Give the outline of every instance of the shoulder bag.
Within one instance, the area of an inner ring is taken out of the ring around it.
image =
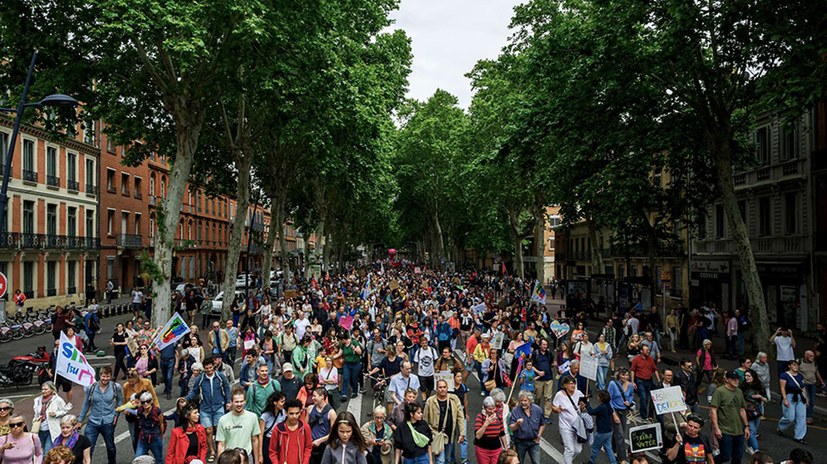
[[[431,450],[434,455],[438,455],[443,452],[445,445],[448,440],[448,438],[444,431],[446,423],[451,412],[450,401],[447,401],[446,406],[446,410],[445,417],[440,428],[433,433],[431,445]],[[438,404],[437,407],[438,410]]]

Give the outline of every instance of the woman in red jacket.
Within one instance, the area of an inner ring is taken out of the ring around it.
[[[198,409],[188,405],[182,410],[175,428],[172,430],[168,447],[165,459],[165,464],[189,464],[192,460],[197,459],[202,462],[206,462],[207,447],[206,432],[204,428],[199,422],[200,417]]]

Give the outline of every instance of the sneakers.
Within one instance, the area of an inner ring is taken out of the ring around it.
[[[776,429],[776,434],[779,436],[783,436],[783,434],[781,430],[780,429]]]
[[[752,448],[752,447],[748,447],[747,446],[746,451],[749,455],[752,455],[757,451]]]
[[[803,445],[807,445],[808,444],[806,440],[803,438],[801,439],[794,439],[794,441],[798,443]]]

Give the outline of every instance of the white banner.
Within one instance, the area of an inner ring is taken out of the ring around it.
[[[82,352],[75,347],[62,331],[61,332],[60,345],[57,352],[56,369],[56,374],[61,376],[70,381],[85,386],[91,386],[95,381],[95,370],[90,366]]]
[[[154,340],[156,347],[161,350],[174,343],[186,334],[190,332],[190,329],[178,312],[175,312],[171,318],[161,330]]]

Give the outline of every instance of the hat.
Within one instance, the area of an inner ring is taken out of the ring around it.
[[[285,372],[293,372],[293,367],[291,363],[284,363],[282,367],[282,371]]]
[[[482,338],[486,339],[490,338],[490,334],[486,333],[483,333],[482,336]]]
[[[725,378],[728,379],[740,379],[740,377],[736,371],[734,370],[730,370],[725,373]]]

